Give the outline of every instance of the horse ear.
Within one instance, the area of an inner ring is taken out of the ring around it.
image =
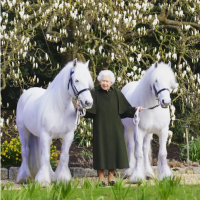
[[[158,66],[158,61],[156,61],[154,66],[155,66],[156,69]]]
[[[89,59],[86,63],[86,66],[89,67],[89,61],[90,63]]]
[[[77,59],[76,57],[73,61],[73,67],[76,67],[77,63]]]
[[[171,62],[169,60],[168,66],[171,68]]]

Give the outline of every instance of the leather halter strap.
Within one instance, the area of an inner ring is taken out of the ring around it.
[[[90,88],[86,88],[81,90],[82,91],[78,91],[74,84],[73,85],[72,74],[75,72],[71,70],[70,72],[70,76],[68,84],[68,91],[69,89],[69,85],[71,85],[73,91],[75,96],[76,101],[77,100],[79,95],[85,91],[90,90]]]
[[[156,89],[154,84],[153,87],[153,88],[155,92],[156,97],[158,97],[158,94],[165,90],[169,91],[169,92],[171,91],[167,88],[164,88],[158,91]]]

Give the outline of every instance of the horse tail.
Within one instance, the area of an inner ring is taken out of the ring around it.
[[[148,155],[149,157],[149,161],[151,165],[153,164],[152,153],[152,145],[151,141],[153,138],[153,134],[151,134],[150,143]]]
[[[22,163],[19,169],[17,177],[17,182],[20,183],[26,182],[27,177],[28,178],[34,178],[36,174],[39,169],[40,163],[39,164],[40,159],[40,155],[39,138],[33,135],[26,127],[24,123],[24,116],[23,114],[24,108],[27,102],[31,95],[31,90],[26,90],[21,96],[18,102],[17,107],[16,118],[16,122],[22,146],[21,154],[22,158]]]
[[[31,133],[30,134],[28,141],[29,153],[28,159],[28,163],[30,171],[32,177],[35,177],[38,171],[39,171],[40,165],[40,156],[41,152],[40,154],[41,149],[40,148],[40,144],[39,137],[36,136]]]

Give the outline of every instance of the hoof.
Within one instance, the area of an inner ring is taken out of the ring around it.
[[[125,180],[130,179],[130,176],[128,175],[126,175],[121,179]]]

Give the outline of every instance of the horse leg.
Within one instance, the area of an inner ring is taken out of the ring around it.
[[[168,135],[168,128],[164,128],[166,129],[163,129],[159,136],[159,147],[160,145],[159,149],[158,162],[158,169],[160,177],[159,177],[161,181],[164,177],[168,177],[173,176],[169,166],[168,167],[167,158],[167,151],[166,146]]]
[[[35,181],[43,184],[42,185],[42,186],[46,186],[50,184],[51,184],[51,177],[50,162],[50,144],[52,140],[49,134],[44,130],[42,130],[40,136],[41,155],[40,162],[41,163],[40,168],[35,178]]]
[[[125,127],[125,134],[127,145],[127,147],[129,155],[129,168],[125,170],[124,175],[127,176],[131,176],[132,173],[135,166],[136,161],[135,158],[135,143],[133,135],[133,130],[127,130]]]
[[[144,179],[145,179],[144,165],[143,154],[143,144],[144,134],[138,127],[138,130],[136,131],[134,131],[134,136],[136,148],[136,164],[134,168],[133,172],[130,178],[130,181],[133,183],[137,183],[139,180]]]
[[[19,126],[18,124],[18,128],[20,139],[20,141],[22,145],[21,153],[22,157],[22,163],[19,169],[16,182],[19,183],[25,183],[27,178],[31,178],[31,175],[28,162],[29,150],[29,145],[28,147],[30,133],[26,128],[24,125],[20,124]]]
[[[154,176],[154,174],[153,170],[151,166],[150,160],[151,156],[151,143],[152,135],[154,134],[147,134],[144,138],[143,144],[144,160],[144,165],[147,178],[149,176]]]
[[[55,173],[55,177],[57,180],[57,182],[62,181],[67,182],[71,179],[71,175],[70,170],[68,166],[69,160],[69,149],[73,141],[74,135],[74,131],[70,131],[62,138],[63,140],[62,145],[62,149],[60,157],[60,160]]]

